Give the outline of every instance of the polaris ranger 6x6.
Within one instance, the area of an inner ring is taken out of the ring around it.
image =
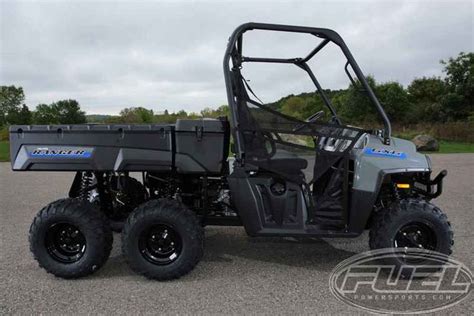
[[[430,158],[417,152],[412,142],[392,137],[389,119],[342,38],[330,29],[254,23],[248,23],[237,28],[230,37],[223,62],[230,117],[217,119],[179,120],[173,125],[146,124],[138,125],[34,125],[10,126],[10,136],[12,169],[20,171],[72,171],[77,172],[67,198],[52,202],[39,212],[31,225],[29,237],[31,251],[41,267],[54,275],[65,278],[77,278],[93,273],[106,262],[112,247],[112,230],[122,231],[122,251],[132,270],[151,278],[161,280],[177,278],[191,271],[204,255],[204,225],[242,225],[249,236],[336,237],[357,237],[366,229],[370,230],[370,248],[425,249],[450,255],[453,242],[453,234],[446,215],[429,201],[441,194],[444,171],[432,179]],[[264,104],[255,95],[242,73],[248,64],[269,63],[304,71],[327,108],[303,120],[285,114],[274,103]],[[370,130],[344,125],[308,63],[328,46],[339,49],[346,60],[344,70],[353,84],[361,87],[361,93],[367,96],[384,125],[382,129]],[[245,55],[245,38],[252,33],[262,31],[305,34],[318,44],[303,56],[288,58],[272,58]],[[131,177],[129,172],[141,172],[142,182]],[[400,267],[405,261],[400,257],[391,261]],[[227,159],[231,147],[235,158]]]

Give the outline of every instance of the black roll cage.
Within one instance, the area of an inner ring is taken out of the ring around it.
[[[341,37],[337,32],[329,29],[276,24],[256,23],[251,22],[241,25],[235,29],[229,39],[223,62],[224,74],[228,101],[231,113],[231,122],[234,130],[239,127],[239,120],[237,107],[239,106],[238,97],[233,88],[233,84],[232,71],[240,71],[243,62],[276,63],[280,63],[293,64],[307,72],[326,106],[327,106],[337,123],[341,124],[335,110],[316,77],[307,63],[311,59],[330,42],[332,42],[340,47],[347,60],[344,69],[350,80],[354,85],[355,82],[350,73],[348,67],[350,66],[361,85],[382,119],[384,126],[382,135],[384,144],[390,144],[391,128],[390,122],[385,112],[351,53]],[[256,30],[273,31],[310,34],[323,39],[308,55],[302,58],[276,58],[246,57],[242,55],[243,39],[243,34],[251,30]],[[242,157],[243,151],[242,143],[238,132],[233,132],[237,148],[238,159]],[[232,68],[229,62],[232,61]]]

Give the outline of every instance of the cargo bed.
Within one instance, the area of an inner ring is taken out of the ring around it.
[[[73,125],[18,125],[10,127],[10,153],[13,170],[78,171],[141,171],[168,172],[172,170],[179,172],[212,174],[221,172],[227,158],[227,150],[229,138],[229,128],[227,120],[203,120],[178,120],[176,125],[151,124],[129,125],[109,125],[95,124]]]

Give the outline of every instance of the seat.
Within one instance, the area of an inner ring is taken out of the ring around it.
[[[288,151],[279,149],[271,158],[263,160],[264,159],[251,161],[253,162],[251,163],[263,169],[275,172],[280,172],[284,174],[292,175],[299,174],[303,169],[307,168],[308,164],[307,160],[299,157],[295,154]]]
[[[284,150],[278,150],[274,156],[270,158],[270,164],[275,168],[279,170],[288,172],[289,171],[300,171],[307,168],[308,164],[307,160],[299,157],[295,154]]]

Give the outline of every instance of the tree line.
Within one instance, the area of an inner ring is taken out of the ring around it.
[[[79,124],[86,123],[86,116],[85,112],[81,110],[80,105],[76,100],[69,99],[57,101],[50,104],[38,104],[35,111],[31,111],[28,106],[24,103],[25,99],[23,88],[14,86],[0,86],[0,127],[15,124],[21,125],[36,124]]]
[[[459,122],[474,121],[474,53],[467,53],[461,52],[458,56],[441,62],[445,74],[444,78],[436,77],[424,77],[414,79],[406,88],[397,82],[378,83],[373,77],[368,77],[368,83],[374,91],[392,122],[404,124],[415,124],[419,122],[434,123]],[[61,100],[48,104],[40,104],[32,112],[25,103],[25,96],[22,87],[8,86],[0,86],[0,128],[12,124],[80,124],[88,122],[93,123],[173,123],[180,118],[216,117],[229,115],[228,105],[222,105],[216,109],[206,108],[199,113],[189,113],[183,110],[171,114],[166,110],[162,113],[156,113],[152,110],[141,107],[131,107],[123,109],[117,116],[101,115],[93,115],[87,116],[75,99]],[[373,124],[379,120],[374,108],[366,96],[359,82],[355,81],[347,89],[337,90],[324,90],[339,115],[344,121],[353,124]],[[269,105],[275,109],[294,117],[305,119],[317,111],[326,109],[321,98],[317,97],[317,92],[289,95]]]
[[[474,53],[465,53],[461,52],[458,56],[441,62],[445,78],[435,77],[424,77],[414,79],[406,88],[396,81],[379,83],[372,77],[368,76],[367,81],[377,96],[385,111],[393,123],[414,124],[421,122],[437,123],[474,121]],[[356,81],[346,89],[340,90],[324,90],[339,115],[345,122],[370,124],[379,121],[376,111],[364,92],[360,83]],[[315,97],[316,93],[303,93],[303,94],[287,96],[272,104],[276,108],[286,114],[303,119],[320,110],[326,109],[321,98]]]

